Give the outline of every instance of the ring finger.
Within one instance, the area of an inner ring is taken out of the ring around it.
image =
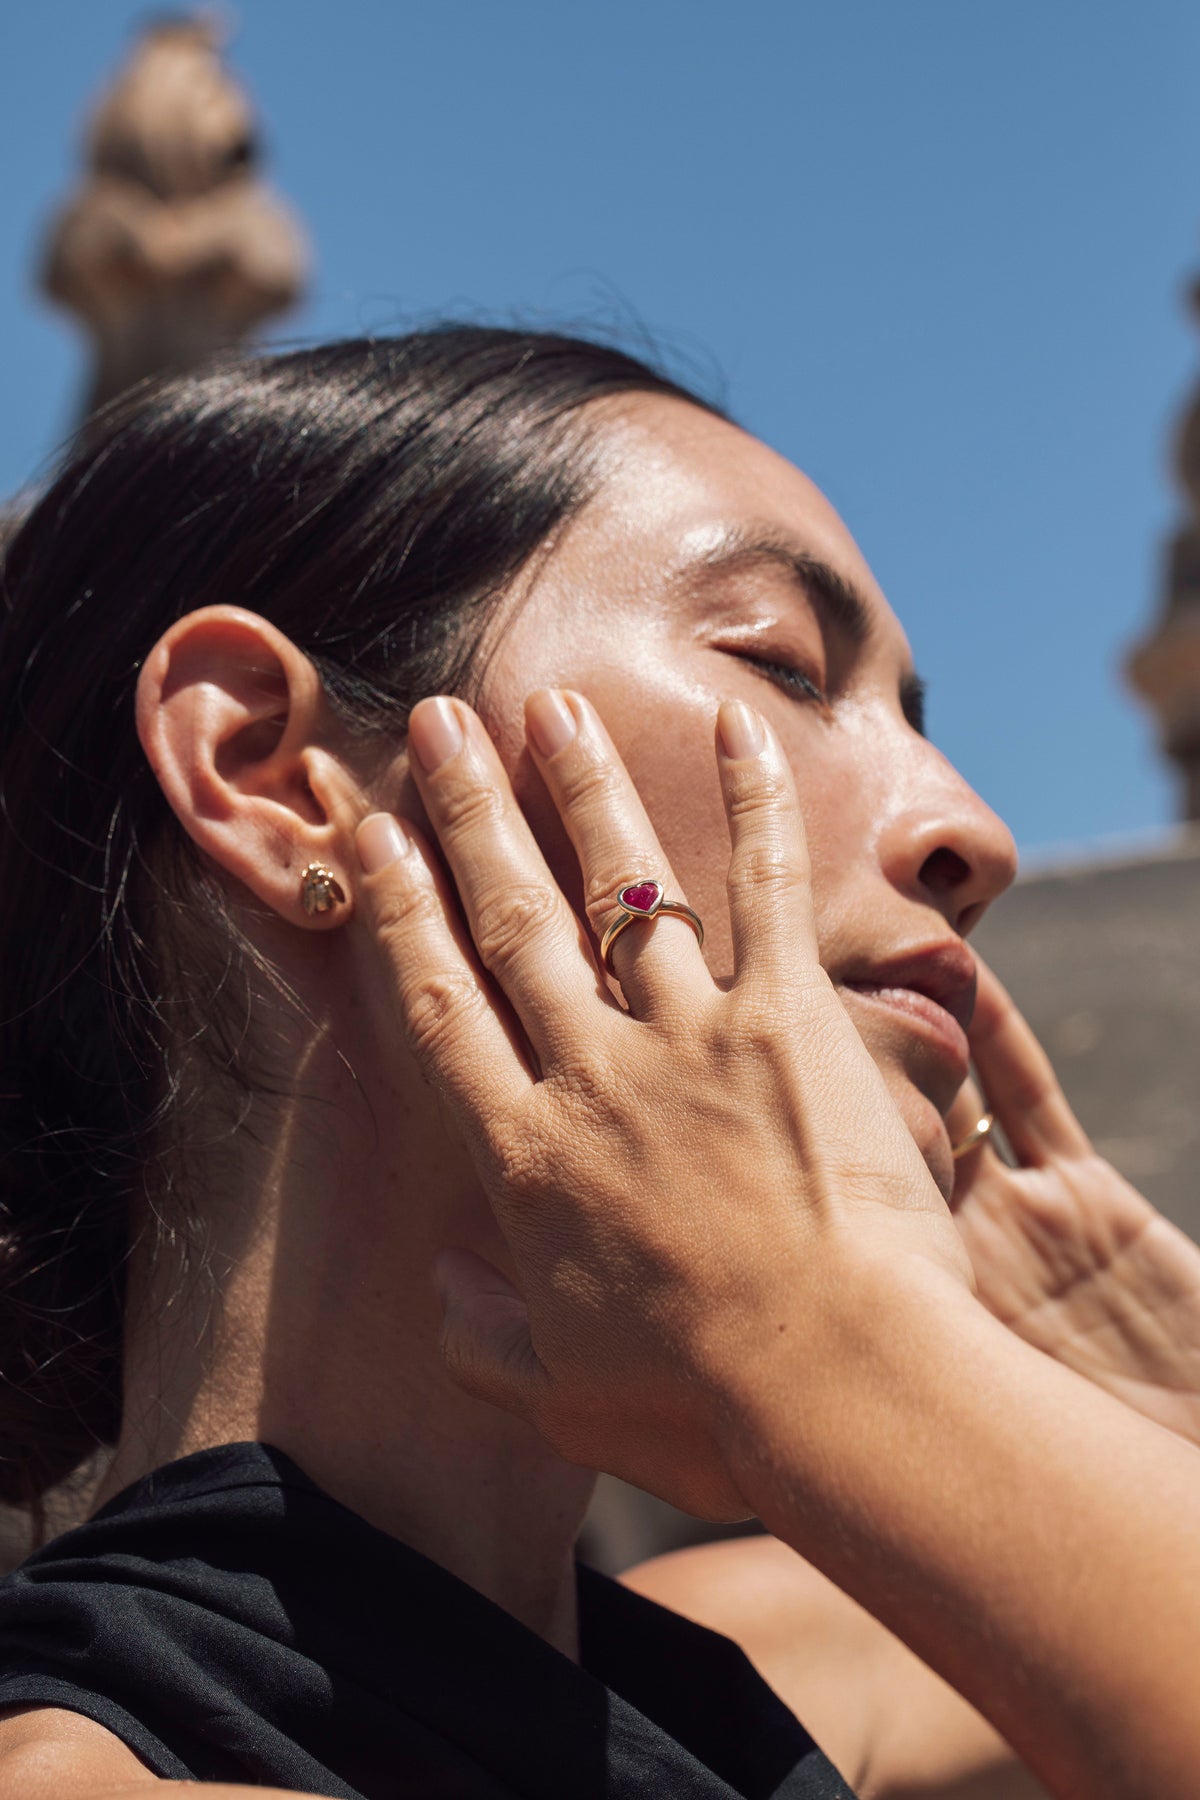
[[[578,693],[545,689],[529,697],[526,708],[527,735],[540,772],[574,846],[581,868],[588,917],[598,942],[627,911],[619,897],[632,883],[656,883],[667,901],[687,905],[635,787],[594,708]],[[701,993],[713,991],[696,933],[687,918],[662,912],[645,921],[635,917],[611,942],[610,962],[630,1008],[638,1018],[678,1011],[683,996],[689,1006]]]

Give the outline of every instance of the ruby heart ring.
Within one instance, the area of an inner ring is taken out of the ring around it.
[[[604,969],[615,976],[612,960],[612,949],[619,936],[634,923],[648,921],[664,915],[678,917],[686,921],[695,933],[698,945],[703,946],[704,928],[698,915],[683,902],[666,899],[661,883],[648,878],[640,877],[621,889],[617,898],[620,909],[603,934],[600,948]]]

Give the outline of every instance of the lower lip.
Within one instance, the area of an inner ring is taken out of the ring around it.
[[[869,984],[845,983],[843,991],[902,1016],[907,1023],[918,1028],[923,1036],[942,1053],[948,1063],[953,1065],[961,1080],[966,1078],[970,1064],[970,1050],[966,1034],[957,1021],[947,1010],[926,995],[909,988],[873,986]]]

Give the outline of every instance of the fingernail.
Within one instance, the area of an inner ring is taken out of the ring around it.
[[[463,746],[463,730],[455,709],[447,698],[440,696],[421,701],[411,715],[409,723],[409,743],[425,773],[432,774]]]
[[[727,757],[735,760],[753,757],[761,753],[765,740],[761,719],[755,710],[741,700],[722,703],[718,715],[718,732],[722,750]]]
[[[356,834],[356,844],[360,862],[365,873],[372,874],[399,860],[407,854],[410,848],[410,842],[394,816],[384,813],[378,813],[370,816],[361,823]]]
[[[534,693],[526,700],[526,721],[528,732],[540,754],[548,758],[563,750],[577,735],[577,722],[574,714],[561,693],[553,689],[544,689]]]

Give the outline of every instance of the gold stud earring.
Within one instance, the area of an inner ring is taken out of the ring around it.
[[[301,898],[306,915],[311,917],[331,911],[337,904],[344,903],[346,896],[333,871],[318,863],[310,863],[303,871],[301,877]]]

